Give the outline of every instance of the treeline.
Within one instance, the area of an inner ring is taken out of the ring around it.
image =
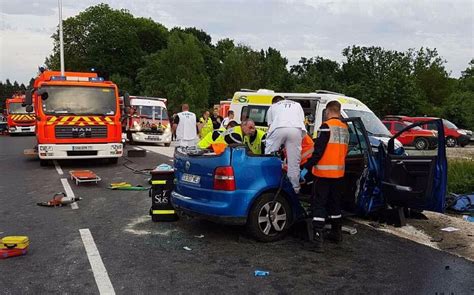
[[[1,81],[0,82],[0,112],[3,111],[3,110],[5,106],[5,102],[7,98],[11,98],[14,94],[22,94],[26,91],[27,87],[22,83],[23,84],[20,84],[16,81],[12,82],[8,79],[7,78],[5,82]]]
[[[275,47],[258,51],[227,38],[213,43],[209,34],[197,28],[167,28],[151,19],[135,17],[126,10],[113,9],[104,3],[88,8],[79,14],[64,21],[64,32],[66,69],[73,71],[89,71],[93,69],[118,84],[120,89],[131,94],[168,97],[170,107],[174,112],[182,102],[189,103],[194,111],[198,112],[223,99],[232,97],[233,93],[241,88],[256,89],[262,88],[288,92],[307,92],[322,89],[340,92],[360,99],[379,115],[396,114],[443,116],[463,127],[474,129],[474,59],[469,63],[459,79],[450,78],[445,66],[446,62],[435,49],[424,48],[402,52],[375,47],[350,46],[341,51],[345,61],[341,63],[319,56],[308,58],[302,57],[296,65],[288,65],[288,61]],[[49,69],[59,69],[59,52],[58,33],[53,36],[55,43],[53,53],[45,60]]]

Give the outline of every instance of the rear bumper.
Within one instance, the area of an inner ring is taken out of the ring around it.
[[[120,143],[108,143],[104,144],[38,144],[38,154],[40,159],[54,160],[55,159],[83,159],[106,158],[117,158],[123,156],[123,145]]]
[[[152,143],[171,143],[171,132],[164,132],[164,133],[160,135],[154,134],[147,134],[143,132],[133,132],[131,134],[133,141],[137,142]]]
[[[32,126],[13,126],[8,128],[9,133],[14,134],[20,134],[31,133],[35,133],[35,127],[34,125]]]
[[[241,225],[246,224],[247,220],[247,214],[246,216],[247,209],[250,204],[246,204],[242,202],[238,202],[237,200],[243,200],[234,194],[227,192],[224,193],[214,192],[219,195],[219,201],[207,199],[206,200],[202,200],[186,196],[175,191],[171,192],[171,202],[176,209],[189,215],[197,217],[219,223]]]

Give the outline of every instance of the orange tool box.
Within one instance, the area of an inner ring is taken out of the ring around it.
[[[79,183],[88,182],[93,182],[97,183],[102,180],[101,179],[100,177],[96,175],[93,171],[89,170],[74,170],[69,172],[71,180],[75,181],[77,186]]]

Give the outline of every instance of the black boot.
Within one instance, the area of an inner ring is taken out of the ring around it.
[[[331,220],[331,230],[329,234],[327,235],[327,239],[333,242],[338,243],[342,242],[342,226],[341,219],[339,218],[337,219]]]
[[[323,247],[324,237],[323,238],[324,231],[324,222],[317,222],[313,221],[312,224],[312,234],[311,245],[312,251],[319,252],[317,253],[321,253],[324,251]]]

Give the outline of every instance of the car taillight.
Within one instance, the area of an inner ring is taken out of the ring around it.
[[[234,174],[233,168],[230,166],[226,166],[224,167],[218,167],[215,169],[214,176],[214,189],[217,190],[234,191],[236,188]]]

